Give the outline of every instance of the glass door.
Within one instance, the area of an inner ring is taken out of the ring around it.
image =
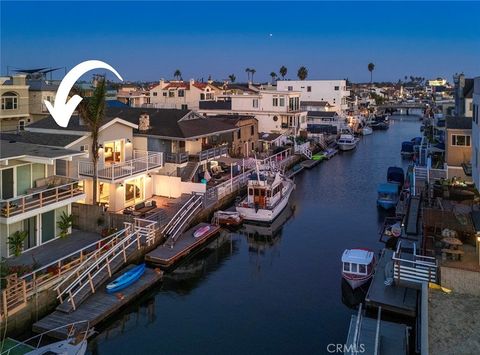
[[[44,243],[55,238],[55,210],[54,210],[41,214],[41,230],[42,234],[41,238],[43,244]]]
[[[123,161],[124,159],[124,155],[123,150],[124,144],[123,140],[117,140],[115,141],[109,142],[105,142],[104,147],[104,162],[107,164],[119,163]]]
[[[36,236],[37,232],[36,223],[36,217],[32,217],[23,221],[23,230],[27,232],[28,234],[24,244],[24,249],[26,250],[33,247],[37,246],[37,240]]]
[[[13,198],[14,194],[14,183],[13,172],[13,168],[9,168],[11,169],[5,169],[1,171],[1,198],[4,199],[8,199]]]
[[[144,191],[143,176],[138,178],[126,181],[125,186],[125,203],[129,205],[138,203],[143,201],[144,199]]]
[[[31,188],[31,165],[25,165],[21,166],[17,166],[17,172],[16,176],[17,180],[17,196],[26,194],[27,193],[27,189]]]

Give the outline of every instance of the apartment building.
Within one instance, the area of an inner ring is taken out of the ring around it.
[[[12,77],[0,77],[0,93],[1,99],[0,122],[0,131],[4,132],[9,131],[15,131],[19,128],[21,129],[26,125],[30,123],[29,96],[29,87],[26,81],[26,75],[16,75]]]

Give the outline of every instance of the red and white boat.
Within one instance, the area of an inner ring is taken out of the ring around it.
[[[375,255],[373,251],[366,249],[348,249],[343,252],[342,259],[342,276],[354,290],[369,281],[373,277],[375,262]]]

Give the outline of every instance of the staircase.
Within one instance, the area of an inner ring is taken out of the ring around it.
[[[202,209],[204,196],[203,194],[193,194],[190,198],[174,216],[162,231],[162,234],[166,236],[167,240],[166,240],[165,244],[173,247],[177,239],[186,228],[190,222],[195,216],[198,210]]]
[[[181,181],[185,182],[189,182],[193,179],[194,175],[198,168],[199,164],[198,162],[190,161],[189,161],[185,167],[183,169],[181,173]]]
[[[57,306],[57,310],[67,313],[73,312],[83,301],[96,291],[97,288],[108,280],[112,275],[123,267],[127,263],[130,256],[151,238],[145,229],[139,228],[135,228],[129,223],[126,228],[122,231],[122,237],[112,240],[100,248],[98,252],[92,255],[79,266],[73,276],[66,279],[56,288],[58,295],[57,297],[61,303]]]
[[[301,154],[308,158],[308,159],[312,159],[312,152],[309,147],[309,142],[298,145],[295,142],[295,147],[294,147],[296,155],[297,154]]]

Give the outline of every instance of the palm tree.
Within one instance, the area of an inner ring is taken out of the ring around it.
[[[236,80],[236,76],[233,74],[232,74],[227,77],[230,79],[231,83],[234,83]]]
[[[91,155],[93,166],[93,204],[97,204],[97,192],[98,170],[99,150],[100,148],[98,142],[100,128],[103,122],[105,112],[106,102],[105,104],[107,90],[106,89],[105,76],[99,79],[95,88],[91,96],[86,96],[82,89],[75,87],[72,91],[79,94],[83,99],[76,108],[80,116],[89,130],[92,142],[91,147]]]
[[[181,71],[178,69],[176,69],[173,76],[178,80],[180,80],[180,79],[182,76]]]
[[[253,80],[254,76],[255,72],[256,74],[256,70],[252,68],[253,69],[250,69],[251,76],[251,80],[253,84],[254,78]]]
[[[248,83],[250,81],[250,77],[251,69],[247,67],[245,70],[245,71],[247,74],[247,79]]]
[[[373,72],[375,68],[375,64],[373,63],[369,63],[368,66],[368,71],[370,72],[371,76],[370,84],[371,82],[372,84],[373,76]]]
[[[274,83],[275,79],[277,76],[277,74],[276,73],[272,71],[270,74],[270,75],[272,78],[272,85]]]
[[[300,80],[304,80],[306,79],[308,75],[308,71],[306,67],[302,66],[298,69],[297,75]]]
[[[282,76],[282,80],[284,79],[286,75],[288,70],[287,69],[285,66],[282,66],[279,70],[280,75]]]

